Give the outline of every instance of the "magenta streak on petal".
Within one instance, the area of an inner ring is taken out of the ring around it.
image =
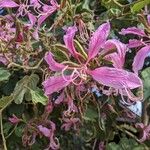
[[[94,78],[92,79],[94,79],[99,82],[99,83],[104,85],[107,86],[112,87],[116,89],[122,89],[127,88],[134,89],[142,86],[142,83],[139,77],[135,74],[131,72],[126,71],[122,69],[119,69],[107,67],[101,67],[96,69],[92,71],[87,72]]]
[[[47,52],[49,53],[46,53],[44,58],[48,65],[49,65],[49,69],[53,71],[62,71],[63,68],[65,68],[65,65],[58,63],[54,60],[52,55],[51,52]]]
[[[105,23],[100,26],[99,27],[93,34],[93,35],[90,40],[89,44],[88,53],[88,61],[93,58],[97,55],[100,49],[106,40],[109,34],[110,30],[110,25],[107,21],[107,23]]]
[[[132,64],[133,68],[133,71],[136,73],[138,73],[139,70],[141,70],[144,64],[144,62],[145,58],[149,55],[147,54],[150,53],[150,45],[148,45],[144,47],[139,50],[134,58],[133,65]]]
[[[48,95],[52,94],[53,92],[57,92],[67,86],[72,82],[68,80],[69,81],[63,80],[65,79],[61,76],[56,76],[58,77],[51,77],[43,82],[43,85],[45,90],[45,94]],[[67,77],[70,78],[70,76],[66,76],[67,79]]]
[[[146,35],[144,31],[144,30],[134,27],[130,27],[126,29],[122,29],[120,33],[120,34],[124,35],[129,34],[133,34],[141,36],[146,36]]]

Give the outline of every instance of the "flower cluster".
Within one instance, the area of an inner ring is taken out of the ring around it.
[[[49,78],[43,82],[43,84],[45,91],[45,95],[49,95],[55,92],[59,91],[72,84],[76,86],[79,86],[85,83],[92,78],[92,79],[96,81],[103,86],[109,87],[108,94],[117,94],[115,93],[121,94],[123,100],[124,100],[123,96],[127,96],[129,100],[134,101],[143,99],[142,95],[135,97],[131,91],[132,89],[141,88],[142,90],[142,81],[135,73],[127,71],[124,68],[125,59],[125,55],[127,51],[126,45],[122,43],[118,40],[114,39],[107,40],[110,30],[110,26],[109,22],[103,24],[94,32],[89,41],[89,46],[83,50],[83,54],[79,53],[76,49],[74,45],[74,37],[77,30],[77,26],[68,27],[64,36],[64,42],[66,47],[68,51],[68,58],[73,59],[74,57],[74,62],[67,62],[57,63],[53,58],[53,54],[50,52],[46,53],[45,59],[49,66],[50,70],[56,72],[60,72],[60,75],[55,75]],[[102,60],[105,61],[105,60],[109,61],[112,65],[112,67],[109,67],[103,64]],[[91,61],[95,60],[99,63],[93,65]],[[106,89],[102,91],[106,93]]]

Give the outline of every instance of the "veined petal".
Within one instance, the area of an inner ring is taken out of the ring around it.
[[[104,54],[106,50],[106,52],[107,52],[111,50],[112,49],[117,49],[117,51],[119,55],[119,57],[124,57],[126,53],[127,49],[126,45],[121,42],[118,40],[112,39],[114,40],[110,40],[106,41],[106,42],[103,47],[104,48],[104,52],[102,51]]]
[[[108,55],[107,56],[106,54],[105,59],[112,62],[114,67],[120,69],[122,69],[124,64],[124,57],[123,59],[119,57],[117,53],[113,53]]]
[[[1,0],[0,3],[0,8],[6,8],[4,7],[9,8],[18,7],[19,5],[13,1],[11,0]]]
[[[122,29],[120,33],[120,34],[124,35],[129,34],[133,34],[141,36],[146,36],[146,35],[144,31],[144,30],[134,27],[130,27],[126,29]]]
[[[146,57],[147,57],[150,52],[150,45],[148,45],[144,47],[139,50],[134,58],[133,65],[132,64],[133,68],[133,71],[136,73],[138,73],[139,70],[141,70],[144,64],[144,61]]]
[[[61,71],[64,67],[65,69],[65,65],[58,63],[54,60],[52,55],[51,52],[47,52],[49,53],[46,53],[44,58],[48,65],[49,65],[49,69],[53,71]]]
[[[109,34],[110,30],[110,25],[108,22],[103,24],[93,33],[93,35],[90,40],[89,44],[88,53],[88,58],[89,56],[88,60],[89,60],[95,57],[98,53],[102,45],[103,45],[107,38]]]
[[[103,47],[104,50],[100,52],[102,53],[99,54],[104,54],[108,52],[113,49],[117,49],[117,52],[106,55],[106,60],[108,57],[110,61],[111,60],[113,64],[114,67],[122,69],[121,68],[123,67],[125,60],[125,55],[127,50],[127,46],[119,41],[120,40],[117,40],[113,39],[115,40],[110,40],[106,41],[106,42]]]
[[[70,84],[71,81],[69,80],[63,80],[65,79],[61,76],[57,76],[55,77],[51,77],[43,82],[42,84],[43,84],[45,90],[45,94],[48,95],[52,94],[53,92],[57,92]],[[68,77],[69,79],[69,76],[66,76],[66,79]]]
[[[144,45],[144,42],[141,41],[136,39],[130,39],[129,42],[128,47],[130,48],[134,48]]]
[[[131,72],[126,71],[122,69],[119,69],[107,67],[101,67],[96,69],[92,71],[87,72],[94,78],[92,79],[94,79],[99,82],[99,83],[104,85],[107,86],[112,87],[116,89],[122,89],[127,88],[134,89],[139,87],[142,86],[142,82],[140,78],[135,74]]]
[[[71,54],[72,54],[75,58],[78,54],[75,49],[73,40],[76,32],[77,31],[77,27],[75,26],[71,26],[73,27],[68,27],[66,31],[66,36],[65,34],[63,40],[64,38],[64,42],[67,48]]]

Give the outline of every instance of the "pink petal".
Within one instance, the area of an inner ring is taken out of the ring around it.
[[[150,45],[148,45],[144,47],[139,50],[134,58],[133,65],[132,64],[133,68],[133,71],[136,73],[138,73],[139,70],[141,70],[144,64],[144,61],[146,57],[147,57],[150,52]]]
[[[96,69],[92,71],[87,72],[93,77],[93,78],[101,84],[106,85],[104,86],[112,87],[116,89],[122,89],[127,88],[134,89],[141,86],[142,83],[139,77],[135,74],[131,72],[126,71],[122,69],[119,69],[107,67],[101,67]]]
[[[106,54],[105,59],[112,62],[114,67],[120,69],[122,69],[124,65],[124,57],[123,59],[119,57],[117,53],[113,53],[108,55],[107,56]]]
[[[108,58],[113,62],[113,66],[117,68],[122,68],[124,64],[125,60],[125,56],[127,49],[126,45],[122,43],[118,40],[110,40],[106,41],[106,42],[103,47],[104,50],[100,52],[100,54],[102,53],[104,54],[108,52],[113,49],[117,49],[117,52],[110,54],[106,55],[106,58]]]
[[[144,30],[134,27],[130,27],[126,29],[122,29],[120,33],[120,34],[124,35],[129,34],[133,34],[141,36],[146,36],[146,35],[144,31]]]
[[[109,34],[110,30],[110,25],[107,21],[107,23],[105,23],[100,26],[99,27],[93,34],[93,35],[90,40],[89,44],[88,53],[88,58],[89,56],[88,60],[89,60],[95,57],[98,53],[100,49],[106,40]]]
[[[3,7],[9,8],[18,7],[19,5],[13,1],[11,0],[1,0],[0,3],[0,8],[5,8]]]
[[[67,81],[65,80],[64,79],[62,76],[58,76],[56,77],[51,77],[43,82],[43,85],[45,90],[45,94],[48,95],[52,94],[53,92],[57,92],[70,84],[71,81],[70,80]],[[66,79],[68,77],[68,80],[69,78],[69,76],[67,76],[66,75]]]
[[[53,13],[57,10],[57,7],[55,6],[44,5],[42,8],[43,8],[43,11],[44,15],[41,15],[38,19],[38,27],[40,27],[43,22]]]
[[[22,120],[20,119],[16,116],[13,114],[11,118],[10,116],[8,120],[13,124],[16,124],[20,122]]]
[[[2,64],[7,65],[8,61],[7,60],[4,56],[4,55],[0,53],[0,63],[4,63]]]
[[[55,105],[56,103],[57,105],[61,103],[61,101],[62,103],[65,97],[65,95],[63,91],[55,101]]]
[[[141,41],[136,39],[130,39],[129,42],[128,47],[130,48],[134,48],[144,45],[144,42]]]
[[[49,65],[49,69],[53,71],[61,71],[65,66],[65,65],[58,63],[54,60],[52,55],[51,52],[50,52],[46,53],[46,54],[44,58],[48,65]]]
[[[64,38],[64,42],[67,48],[71,54],[75,57],[77,57],[78,54],[75,49],[73,40],[76,32],[77,31],[77,27],[75,26],[70,26],[72,27],[68,27],[66,31],[66,36],[65,34],[63,40]]]
[[[42,134],[46,137],[50,137],[50,129],[47,128],[42,126],[43,125],[39,125],[38,128]]]
[[[147,20],[150,27],[150,13],[147,17]]]
[[[34,14],[28,13],[29,21],[30,19],[31,26],[32,28],[35,24],[37,19],[36,20],[36,16],[32,15]]]
[[[49,14],[45,14],[47,15],[43,15],[38,18],[38,29],[44,21],[49,17]]]

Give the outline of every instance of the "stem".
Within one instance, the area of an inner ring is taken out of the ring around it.
[[[149,104],[148,102],[148,98],[147,100],[145,100],[143,104],[142,117],[142,121],[145,126],[147,126],[149,122],[149,117],[147,113],[147,108]]]
[[[7,150],[6,141],[4,135],[3,129],[2,116],[2,111],[0,111],[0,120],[1,132],[3,142],[4,150]]]

